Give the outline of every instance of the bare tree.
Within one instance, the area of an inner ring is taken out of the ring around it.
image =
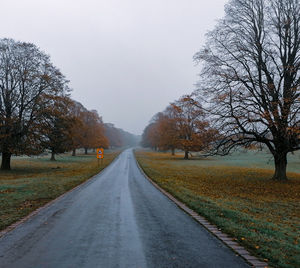
[[[287,153],[300,149],[299,94],[300,77],[299,73],[300,63],[300,0],[231,0],[225,9],[226,15],[224,19],[219,22],[215,29],[208,34],[207,46],[194,56],[195,60],[205,62],[198,92],[201,96],[210,102],[210,111],[216,122],[222,135],[216,147],[217,153],[225,154],[238,145],[249,145],[255,143],[265,144],[274,157],[275,167],[274,180],[286,180]]]
[[[0,147],[2,154],[2,162],[1,169],[10,169],[10,163],[11,155],[20,153],[25,154],[32,154],[42,149],[37,137],[39,134],[38,128],[41,115],[39,108],[44,100],[42,96],[45,94],[50,95],[57,95],[63,92],[65,89],[66,80],[59,70],[51,64],[49,56],[42,52],[34,45],[29,43],[17,42],[11,39],[0,39],[0,138]]]

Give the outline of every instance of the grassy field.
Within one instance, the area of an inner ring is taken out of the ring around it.
[[[27,215],[34,210],[67,191],[78,185],[97,173],[111,163],[112,160],[117,156],[119,152],[106,152],[102,165],[98,166],[95,155],[81,155],[73,157],[69,155],[61,155],[56,157],[58,161],[49,161],[49,155],[41,158],[17,157],[12,159],[12,171],[0,171],[0,231],[14,222]]]
[[[252,253],[267,261],[275,267],[300,267],[300,161],[299,154],[292,155],[289,159],[289,171],[294,171],[288,173],[288,182],[276,182],[271,180],[273,173],[273,162],[268,153],[240,152],[227,157],[205,158],[194,158],[194,160],[183,160],[182,155],[172,156],[168,153],[160,153],[137,151],[136,155],[138,161],[148,176],[173,195],[236,239]]]

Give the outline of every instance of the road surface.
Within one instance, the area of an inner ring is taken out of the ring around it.
[[[163,267],[249,267],[246,263],[207,231],[160,192],[143,176],[137,166],[132,150],[128,149],[119,155],[117,159],[99,175],[68,194],[4,236],[0,240],[0,267],[32,268],[61,267],[102,267],[106,268],[115,267],[152,267],[156,268]]]

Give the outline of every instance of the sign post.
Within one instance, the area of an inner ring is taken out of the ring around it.
[[[101,165],[104,157],[104,149],[102,148],[98,148],[96,149],[97,155],[98,165],[99,167],[99,159],[101,159]]]

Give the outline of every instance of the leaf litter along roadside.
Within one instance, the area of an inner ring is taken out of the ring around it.
[[[98,166],[98,163],[95,155],[81,155],[74,157],[66,154],[59,156],[55,162],[49,161],[48,157],[39,158],[19,157],[12,159],[12,165],[13,169],[10,171],[0,171],[0,230],[4,229],[13,223],[24,217],[39,207],[42,206],[85,181],[102,170],[111,163],[120,152],[116,151],[106,153],[102,164]]]
[[[300,231],[300,174],[294,173],[288,173],[289,181],[283,183],[270,180],[274,170],[260,168],[260,169],[245,167],[247,163],[242,166],[225,166],[226,162],[221,160],[207,159],[192,161],[182,160],[182,155],[173,157],[168,154],[136,151],[137,159],[147,175],[162,187],[183,202],[237,240],[251,252],[261,258],[267,260],[275,267],[300,267],[300,247],[299,243]]]

